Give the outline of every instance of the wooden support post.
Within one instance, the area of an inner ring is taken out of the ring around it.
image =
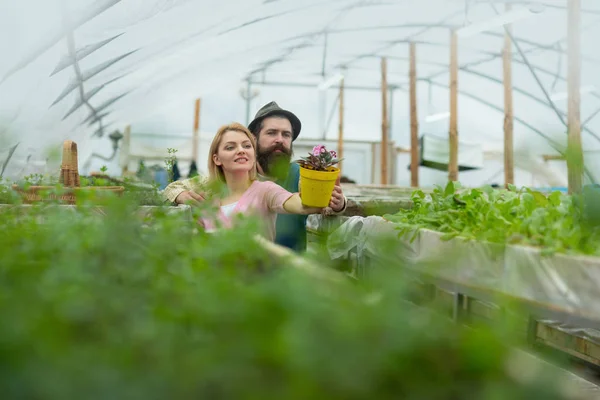
[[[122,160],[124,160],[122,173],[124,177],[129,171],[128,167],[129,163],[130,144],[131,140],[131,126],[127,125],[124,130],[121,148],[121,152],[126,153],[122,155]]]
[[[338,150],[337,148],[338,159],[342,159],[343,157],[344,140],[343,135],[344,110],[344,78],[342,78],[340,82],[339,95],[339,112],[338,135]],[[338,166],[340,170],[340,177],[342,173],[342,162],[338,162]]]
[[[199,130],[200,116],[200,110],[201,100],[199,97],[195,102],[194,126],[192,144],[192,151],[191,160],[196,162],[196,165],[198,165]]]
[[[417,92],[416,88],[417,84],[416,77],[416,46],[414,42],[410,42],[410,64],[409,69],[410,91],[410,118],[411,138],[410,142],[411,148],[411,187],[419,187],[419,152],[418,129],[417,106]]]
[[[512,45],[510,37],[510,24],[507,24],[505,32],[503,54],[504,93],[504,109],[505,113],[504,122],[504,175],[505,187],[507,188],[509,184],[514,184],[514,164],[513,125],[513,113],[512,90]],[[510,4],[506,4],[506,11],[510,10]]]
[[[372,142],[371,145],[371,184],[375,184],[376,177],[375,173],[376,167],[376,154],[377,156],[376,149],[376,143]]]
[[[570,0],[568,3],[568,148],[567,155],[568,177],[568,190],[570,194],[578,193],[582,190],[583,170],[583,157],[581,137],[580,104],[580,72],[581,68],[580,37],[580,18],[581,8],[580,0]]]
[[[458,90],[457,86],[458,74],[458,57],[457,34],[453,29],[451,33],[450,60],[450,116],[449,139],[449,172],[448,179],[451,181],[458,181],[458,140],[457,117]]]
[[[387,64],[386,59],[384,56],[381,60],[381,82],[382,104],[382,121],[381,125],[382,129],[381,144],[381,185],[387,185],[388,181],[388,129],[387,106]]]

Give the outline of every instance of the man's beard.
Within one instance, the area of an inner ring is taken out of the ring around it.
[[[257,162],[261,167],[265,175],[278,179],[283,179],[287,176],[292,155],[292,149],[286,149],[283,145],[279,144],[267,149],[257,149]],[[276,152],[276,150],[280,150],[282,152]]]

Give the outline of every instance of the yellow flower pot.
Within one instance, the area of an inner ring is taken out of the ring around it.
[[[325,207],[329,206],[330,201],[336,181],[340,172],[339,168],[333,167],[329,167],[327,171],[319,171],[300,166],[300,189],[302,204],[308,207]]]

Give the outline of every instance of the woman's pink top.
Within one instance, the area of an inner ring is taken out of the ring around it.
[[[266,230],[265,235],[269,240],[274,241],[275,235],[276,218],[277,214],[288,214],[282,206],[293,194],[273,182],[255,180],[238,201],[231,213],[231,217],[227,217],[219,208],[217,215],[218,218],[225,227],[231,227],[231,220],[238,213],[255,215],[260,216],[266,225]],[[201,218],[201,222],[206,230],[212,230],[217,229],[214,221],[205,218]]]

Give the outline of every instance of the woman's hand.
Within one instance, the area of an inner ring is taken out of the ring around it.
[[[193,191],[187,190],[180,193],[175,199],[175,203],[180,204],[187,204],[198,205],[207,198],[205,193],[197,193]]]
[[[310,214],[318,214],[324,209],[320,207],[308,207],[302,204],[302,199],[301,201],[300,193],[296,193],[289,197],[288,199],[283,205],[283,207],[288,213],[293,214],[307,215]]]
[[[308,207],[302,204],[301,195],[301,185],[299,185],[299,193],[294,194],[285,202],[283,206],[286,211],[292,214],[300,214],[304,215],[313,214],[319,214],[328,215],[342,211],[346,205],[345,200],[340,183],[340,178],[338,175],[330,200],[328,207]]]

